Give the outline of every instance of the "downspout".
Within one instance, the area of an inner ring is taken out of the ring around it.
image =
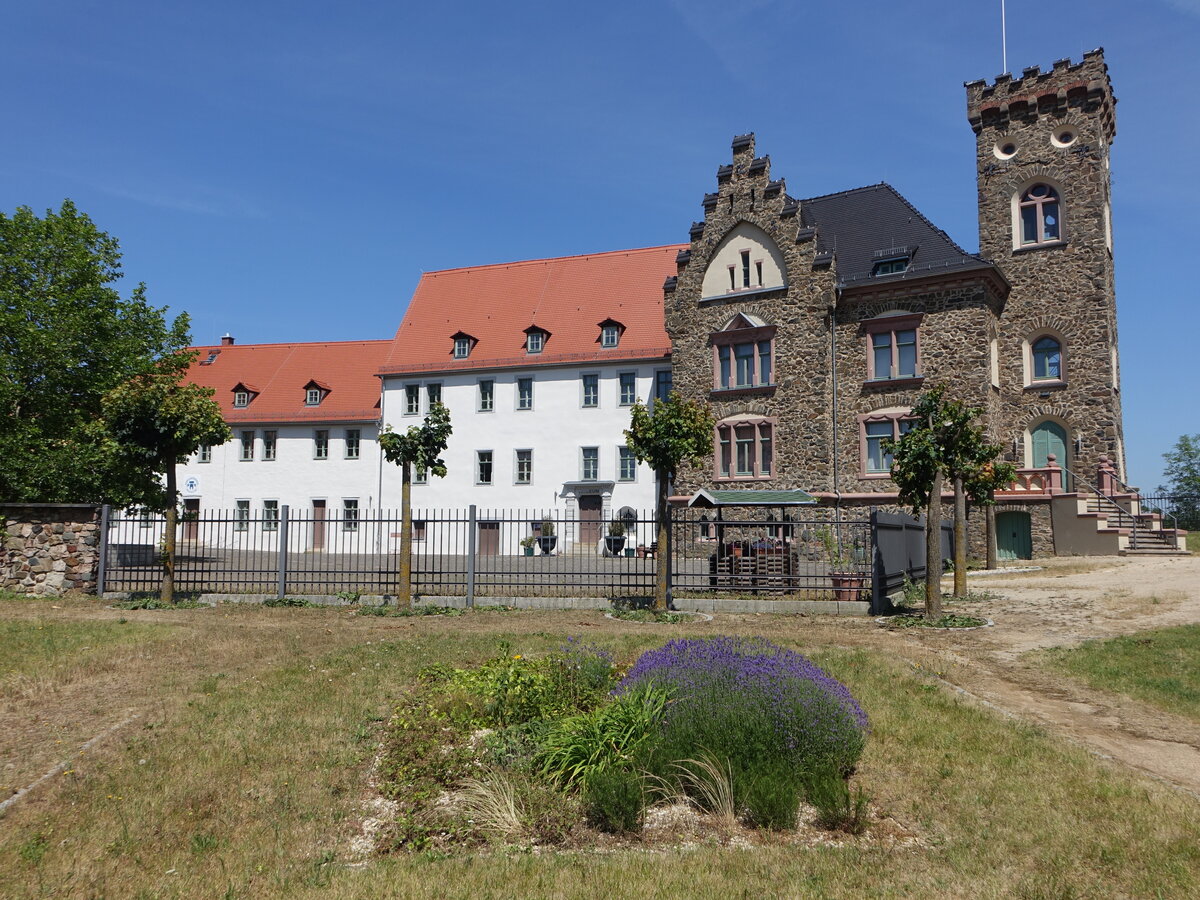
[[[838,397],[836,319],[837,302],[841,294],[841,287],[835,284],[835,299],[829,308],[831,340],[831,364],[832,434],[833,474],[835,501],[835,522],[840,525],[841,517],[840,464],[839,466],[840,449],[838,439]]]
[[[377,493],[378,507],[380,514],[380,519],[382,520],[383,504],[382,499],[382,477],[384,456],[379,438],[385,423],[385,413],[386,393],[384,389],[385,383],[382,376],[377,376],[380,380],[380,415],[377,425],[377,436],[376,441],[378,480]],[[377,528],[376,553],[382,553],[382,521]]]

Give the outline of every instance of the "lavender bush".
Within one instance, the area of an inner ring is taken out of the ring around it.
[[[868,728],[867,717],[845,686],[803,656],[762,639],[724,636],[708,639],[680,639],[643,654],[614,691],[618,694],[650,683],[668,689],[674,699],[665,714],[655,768],[664,771],[679,760],[694,759],[703,750],[729,762],[744,796],[763,793],[762,779],[768,779],[782,790],[799,792],[803,773],[826,767],[848,774],[862,753]]]

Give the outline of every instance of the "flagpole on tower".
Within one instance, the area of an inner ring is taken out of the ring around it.
[[[1007,58],[1006,23],[1006,15],[1005,0],[1001,0],[1002,24],[1002,73],[1008,73]]]

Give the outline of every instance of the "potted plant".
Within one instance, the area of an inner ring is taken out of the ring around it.
[[[608,555],[613,556],[619,556],[624,548],[626,540],[626,526],[622,520],[614,517],[610,522],[608,528],[608,534],[605,539],[605,544]]]
[[[523,554],[526,556],[532,556],[535,542],[535,537],[531,535],[524,538],[519,542],[523,550]]]
[[[866,579],[865,575],[855,567],[856,548],[839,542],[833,530],[829,528],[821,528],[818,534],[824,549],[829,568],[829,572],[836,600],[849,602],[858,600]]]
[[[550,555],[556,546],[557,540],[554,522],[548,518],[543,520],[541,527],[540,534],[537,539],[538,545],[544,555]]]

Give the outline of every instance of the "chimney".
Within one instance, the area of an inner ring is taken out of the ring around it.
[[[227,333],[221,337],[221,346],[230,346],[234,345],[235,341],[234,337],[231,334]]]

